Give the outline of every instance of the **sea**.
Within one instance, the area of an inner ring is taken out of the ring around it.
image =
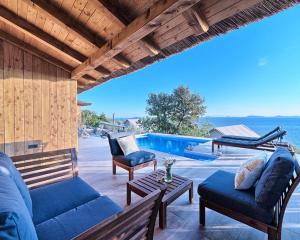
[[[275,117],[270,117],[250,116],[248,117],[203,117],[199,120],[199,124],[207,122],[211,124],[215,127],[227,126],[232,125],[243,124],[250,128],[260,135],[263,135],[278,126],[287,131],[287,135],[285,136],[284,140],[294,145],[300,149],[300,116],[292,117],[285,117],[281,116]]]

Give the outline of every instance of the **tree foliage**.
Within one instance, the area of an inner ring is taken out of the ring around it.
[[[98,115],[96,112],[88,110],[84,110],[81,112],[82,122],[83,124],[88,127],[95,128],[99,127],[100,123],[103,122],[107,122],[107,119],[104,113],[102,113]]]
[[[209,127],[208,125],[205,125],[204,128],[199,128],[197,122],[198,119],[206,113],[206,106],[204,105],[205,101],[199,94],[193,93],[190,92],[189,88],[180,86],[173,90],[172,94],[163,93],[155,94],[153,93],[149,95],[147,102],[147,106],[146,111],[149,114],[141,122],[145,130],[156,132],[172,134],[191,135],[195,135],[202,136],[206,135]]]

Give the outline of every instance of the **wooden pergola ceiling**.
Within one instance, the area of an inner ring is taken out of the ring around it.
[[[77,80],[79,93],[100,84],[112,78],[131,72],[218,35],[273,14],[297,4],[300,0],[149,0],[0,0],[0,38],[5,39],[18,46],[70,72],[73,79]]]

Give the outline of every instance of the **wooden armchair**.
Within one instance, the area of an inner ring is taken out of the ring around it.
[[[117,166],[122,168],[128,171],[129,175],[129,181],[133,180],[134,178],[134,171],[150,166],[154,166],[154,170],[158,169],[157,168],[157,161],[155,158],[155,154],[150,152],[144,151],[139,151],[126,156],[124,156],[124,154],[117,141],[117,138],[122,137],[128,136],[130,134],[128,133],[119,133],[115,134],[107,134],[110,148],[112,156],[112,169],[113,175],[116,175],[116,168]]]
[[[250,226],[268,234],[268,240],[281,240],[282,225],[285,212],[287,206],[290,198],[298,185],[300,181],[300,169],[298,164],[295,164],[295,170],[293,176],[285,190],[281,195],[271,214],[269,213],[263,212],[259,208],[249,205],[248,210],[243,209],[239,211],[233,210],[238,204],[238,199],[235,203],[236,197],[234,191],[231,191],[229,198],[222,200],[223,204],[218,201],[210,199],[212,195],[208,195],[204,196],[203,191],[198,189],[199,194],[201,195],[199,203],[200,212],[199,210],[200,225],[205,226],[205,208],[208,208],[234,219]],[[219,171],[211,176],[210,180],[215,179],[216,181],[210,185],[207,181],[202,186],[206,185],[205,188],[211,188],[212,185],[215,185],[221,182],[219,185],[222,189],[229,188],[228,185],[233,184],[234,174],[228,173],[224,171]],[[244,197],[248,198],[247,203],[252,202],[249,199],[249,194],[244,195],[244,191],[240,191],[239,200]],[[226,201],[230,198],[233,200],[230,202]],[[257,215],[261,215],[259,220]],[[253,201],[253,205],[255,205],[254,200]],[[221,191],[218,188],[217,191]]]

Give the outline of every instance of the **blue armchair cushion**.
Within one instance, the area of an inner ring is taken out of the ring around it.
[[[0,172],[0,236],[0,240],[13,240],[17,239],[24,240],[37,240],[37,236],[30,214],[26,205],[13,179],[9,176]]]
[[[268,209],[273,208],[288,185],[291,178],[292,178],[296,163],[293,157],[289,151],[285,148],[278,148],[272,155],[266,165],[266,167],[261,176],[255,188],[255,199],[258,204],[262,207]]]
[[[0,166],[2,167],[2,171],[0,170],[1,173],[7,174],[7,171],[3,171],[3,169],[7,169],[9,173],[9,175],[14,181],[26,205],[31,216],[32,216],[32,201],[27,186],[21,176],[19,172],[16,168],[10,157],[8,157],[5,153],[1,152],[0,153]]]
[[[147,162],[148,162],[155,159],[155,154],[150,152],[144,151],[140,150],[142,151],[137,151],[129,154],[125,156],[117,156],[114,158],[115,160],[127,165],[131,167]]]
[[[234,182],[235,174],[224,171],[219,170],[209,177],[203,182],[198,186],[198,192],[201,197],[216,204],[220,205],[233,211],[235,211],[262,222],[269,224],[272,222],[274,215],[274,209],[266,209],[261,207],[256,203],[255,198],[254,189],[246,190],[236,190],[234,187]]]
[[[31,196],[33,205],[33,221],[35,225],[45,221],[88,202],[100,196],[100,194],[78,177],[71,179],[48,185],[35,189],[30,191]]]
[[[56,239],[63,240],[67,240],[71,239],[92,227],[106,219],[111,216],[123,210],[116,204],[107,197],[101,196],[78,207],[70,210],[64,213],[46,221],[36,226],[36,230],[38,235],[39,240],[51,240]]]

